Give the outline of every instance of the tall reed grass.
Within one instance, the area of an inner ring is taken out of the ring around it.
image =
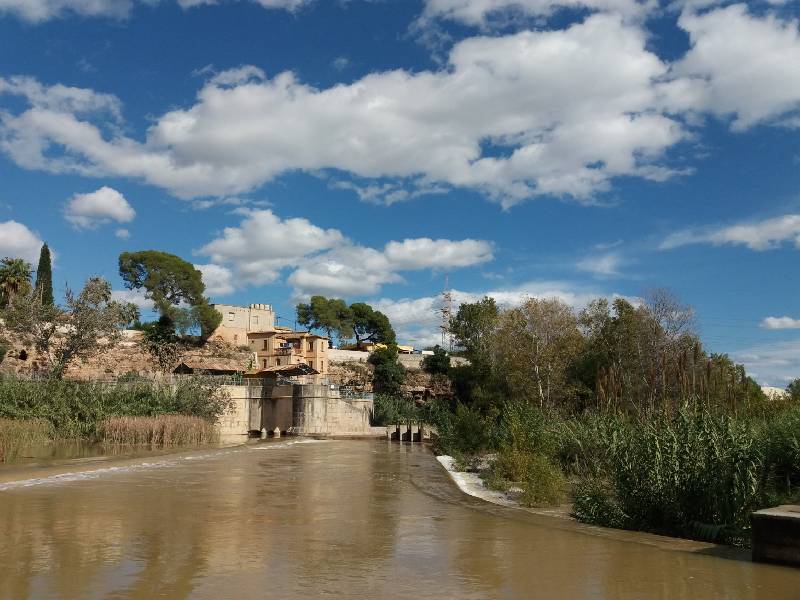
[[[99,437],[104,443],[139,445],[143,444],[161,446],[200,445],[214,442],[218,440],[218,434],[213,424],[207,420],[200,417],[181,415],[160,415],[151,417],[137,416],[129,416],[113,417],[105,419],[99,425]]]
[[[7,462],[15,459],[24,448],[33,444],[45,442],[51,439],[53,431],[52,425],[48,421],[41,419],[20,420],[0,418],[0,462]]]

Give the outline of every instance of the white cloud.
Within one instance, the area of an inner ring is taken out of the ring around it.
[[[224,289],[269,283],[277,280],[284,269],[295,268],[288,278],[297,297],[319,294],[338,296],[356,296],[377,293],[383,284],[403,282],[399,272],[426,269],[460,268],[480,264],[492,259],[492,245],[482,240],[454,240],[422,238],[388,242],[383,249],[364,247],[345,237],[338,229],[322,229],[304,218],[282,219],[269,210],[238,210],[245,217],[237,227],[228,227],[216,238],[198,250],[197,254],[211,257],[211,265],[199,265],[205,268],[225,269],[225,283],[219,286]]]
[[[395,269],[402,270],[409,270],[429,268],[436,268],[441,269],[471,266],[489,261],[493,259],[492,245],[486,241],[470,239],[455,241],[444,239],[417,238],[407,239],[401,242],[394,241],[388,242],[383,253]]]
[[[112,298],[117,301],[131,303],[137,306],[140,310],[151,311],[155,309],[152,301],[145,296],[146,292],[142,289],[135,290],[121,289],[121,290],[112,290]]]
[[[121,223],[126,223],[132,221],[136,214],[132,207],[120,192],[112,188],[105,186],[93,192],[84,194],[75,194],[65,206],[65,218],[77,228],[95,228],[101,225],[114,221]]]
[[[120,239],[128,239],[132,236],[129,230],[124,228],[120,228],[115,231],[115,236]]]
[[[103,132],[90,115],[35,105],[17,114],[5,114],[0,123],[0,147],[20,166],[58,172],[133,177],[167,189],[184,198],[245,193],[287,171],[336,169],[364,179],[388,178],[399,187],[394,192],[440,185],[478,189],[507,206],[534,196],[548,194],[586,199],[609,188],[614,177],[622,175],[662,180],[674,172],[663,165],[663,153],[686,137],[683,125],[663,111],[666,90],[659,81],[668,75],[668,65],[647,49],[646,32],[616,16],[600,14],[560,31],[527,31],[500,37],[474,37],[453,46],[447,67],[437,71],[372,73],[352,83],[319,89],[303,84],[289,71],[268,79],[251,66],[217,74],[205,84],[193,106],[168,112],[155,120],[142,143],[116,131]]]
[[[205,285],[205,294],[211,297],[228,295],[234,292],[236,288],[234,281],[234,276],[230,269],[216,264],[195,264],[194,266],[202,273],[203,281]]]
[[[320,228],[303,218],[282,219],[269,210],[244,210],[245,217],[238,227],[228,227],[223,230],[222,235],[201,248],[197,253],[210,257],[213,263],[219,265],[232,264],[237,279],[246,284],[262,285],[276,280],[282,268],[298,265],[306,257],[343,244],[344,236],[337,230]]]
[[[121,19],[126,18],[136,3],[149,4],[156,4],[161,0],[0,0],[0,14],[7,12],[27,21],[38,22],[74,15],[86,17],[103,17]],[[266,8],[293,10],[299,8],[312,0],[250,0]],[[227,0],[177,0],[178,5],[186,9],[202,5],[215,4]]]
[[[688,245],[706,243],[718,246],[726,244],[737,245],[743,245],[752,250],[762,251],[776,248],[786,241],[791,241],[800,248],[800,215],[788,214],[782,216],[759,221],[734,225],[703,229],[688,229],[676,232],[666,237],[659,246],[662,251]]]
[[[41,248],[44,242],[33,232],[29,228],[22,224],[12,220],[0,222],[0,257],[21,258],[27,261],[33,265],[37,264]]]
[[[621,255],[616,252],[610,252],[608,253],[588,256],[579,261],[576,266],[579,270],[591,273],[598,277],[614,277],[620,275],[620,269],[624,261]]]
[[[755,379],[762,385],[770,385],[783,388],[791,381],[800,376],[800,340],[794,340],[783,342],[772,342],[768,344],[758,345],[731,353],[731,358],[737,362],[744,364],[749,375]]]
[[[771,316],[763,319],[760,326],[765,329],[777,330],[788,329],[800,329],[800,319],[796,319],[787,316],[779,317],[771,317]]]
[[[425,0],[425,7],[419,24],[424,26],[428,21],[439,19],[455,21],[465,25],[485,27],[497,19],[502,23],[523,17],[546,17],[564,8],[587,9],[593,11],[614,12],[632,16],[641,14],[657,5],[656,1],[638,2],[634,0]]]
[[[689,107],[723,116],[734,115],[733,128],[739,131],[760,122],[781,120],[800,108],[800,34],[797,20],[785,20],[769,13],[763,16],[749,15],[747,5],[742,3],[699,14],[688,9],[680,17],[679,24],[690,36],[691,50],[672,68],[675,75],[695,78],[698,84],[684,99]]]
[[[441,343],[441,319],[442,297],[438,295],[419,298],[409,298],[397,300],[384,298],[371,302],[374,307],[387,315],[397,331],[400,339],[419,347]],[[507,288],[491,289],[482,292],[452,291],[454,312],[463,303],[475,302],[486,296],[492,297],[502,309],[517,306],[531,298],[558,299],[576,309],[581,309],[591,301],[600,297],[617,298],[619,294],[605,294],[566,282],[552,281],[533,281]],[[627,298],[633,302],[639,302],[638,298]]]

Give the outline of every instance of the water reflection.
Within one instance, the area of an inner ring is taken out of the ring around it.
[[[391,598],[434,594],[444,598],[743,598],[788,599],[800,596],[800,571],[668,550],[546,526],[547,520],[485,504],[459,494],[424,448],[380,442],[337,441],[317,444],[276,443],[219,451],[201,458],[184,458],[158,468],[142,468],[74,482],[0,491],[0,596],[4,598],[219,598],[250,594],[261,597],[305,598],[318,596]]]

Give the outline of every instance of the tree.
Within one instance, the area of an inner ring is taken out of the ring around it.
[[[578,328],[578,320],[571,308],[560,300],[529,299],[522,306],[505,311],[499,318],[497,330],[492,337],[492,354],[509,388],[516,396],[534,399],[541,406],[558,404],[572,396],[568,381],[568,374],[583,348],[583,339]]]
[[[296,306],[298,323],[310,329],[324,331],[331,340],[335,333],[340,340],[349,338],[353,335],[352,312],[343,299],[329,299],[323,296],[316,295],[311,297],[309,304],[300,303]]]
[[[30,339],[40,356],[48,363],[50,376],[59,379],[63,376],[70,362],[75,359],[86,359],[117,343],[121,335],[120,329],[137,317],[138,309],[132,304],[112,301],[110,284],[102,278],[94,277],[87,281],[82,291],[77,295],[67,288],[65,295],[66,305],[65,310],[49,305],[42,305],[33,294],[17,298],[5,314],[5,322],[8,329],[22,338]]]
[[[0,307],[6,307],[12,305],[15,298],[28,294],[31,288],[31,280],[32,272],[31,265],[22,259],[5,257],[0,262]]]
[[[490,338],[497,324],[499,311],[494,299],[488,296],[475,303],[464,303],[460,305],[456,314],[449,323],[449,332],[454,336],[456,344],[464,349],[466,355],[472,363],[486,361]]]
[[[365,303],[354,303],[349,306],[352,313],[352,327],[357,347],[366,342],[379,343],[388,345],[396,343],[396,335],[388,318],[382,312],[374,310],[371,306]]]
[[[786,391],[791,401],[796,402],[800,401],[800,378],[796,378],[787,385]]]
[[[375,393],[385,394],[395,396],[399,395],[405,378],[405,368],[399,363],[398,356],[398,351],[396,345],[392,345],[385,348],[378,348],[369,355],[368,362],[374,366],[373,377],[373,389]]]
[[[35,294],[41,304],[53,306],[54,300],[52,281],[51,254],[48,246],[45,242],[41,249],[36,275]]]
[[[152,250],[136,252],[123,252],[119,258],[119,273],[127,288],[132,290],[145,289],[147,298],[152,300],[164,320],[163,326],[179,327],[181,323],[194,321],[199,327],[203,338],[207,338],[220,324],[222,316],[209,305],[208,299],[203,296],[205,288],[202,278],[202,273],[190,263],[173,254]],[[188,313],[179,308],[183,304],[190,306]]]
[[[434,347],[432,355],[425,355],[421,363],[421,366],[424,371],[432,375],[446,375],[449,373],[451,360],[449,355],[444,349],[437,345]]]

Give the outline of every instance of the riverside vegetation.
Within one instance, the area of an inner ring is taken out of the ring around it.
[[[197,378],[172,384],[126,378],[113,383],[66,381],[64,376],[75,362],[91,358],[118,343],[123,328],[138,322],[139,312],[133,304],[114,301],[109,282],[96,276],[89,279],[79,294],[65,289],[63,306],[54,304],[49,250],[46,245],[42,248],[35,285],[31,281],[33,270],[23,259],[5,258],[0,262],[0,363],[15,342],[36,350],[36,380],[0,377],[0,461],[12,460],[24,447],[54,439],[78,439],[119,444],[177,445],[206,443],[215,440],[214,423],[229,406],[229,400],[214,380]],[[145,329],[145,347],[166,370],[173,368],[175,351],[189,331],[198,330],[201,342],[219,323],[222,317],[207,304],[201,272],[177,256],[155,251],[121,254],[120,274],[129,290],[143,290],[161,313],[158,322],[139,326]]]
[[[378,396],[375,414],[385,420],[426,420],[439,430],[438,451],[453,455],[465,469],[489,461],[482,473],[489,488],[516,491],[520,503],[531,507],[572,502],[573,515],[581,521],[604,526],[647,531],[737,545],[749,545],[749,514],[756,509],[800,500],[800,381],[789,386],[787,396],[768,399],[745,371],[726,356],[706,353],[693,329],[693,312],[662,290],[637,307],[623,299],[594,302],[578,314],[560,301],[531,299],[518,308],[500,310],[491,298],[461,306],[449,325],[455,341],[471,364],[452,368],[440,359],[426,360],[428,370],[449,376],[455,397],[418,406],[393,396]]]

